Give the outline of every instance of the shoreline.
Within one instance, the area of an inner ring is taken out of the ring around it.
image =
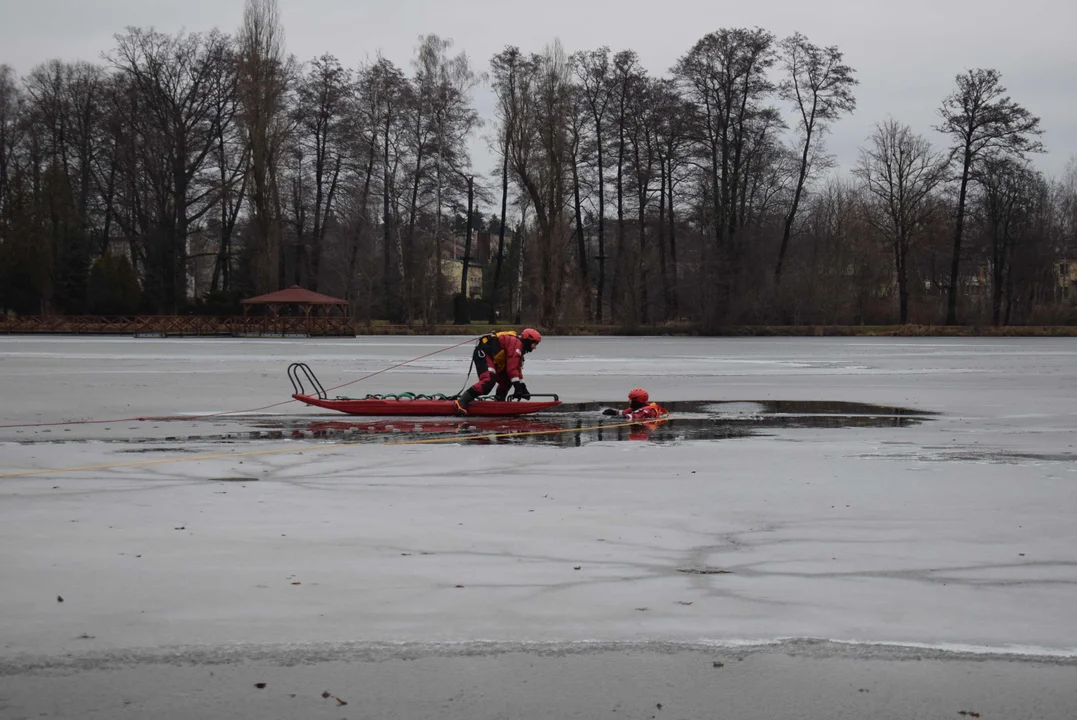
[[[6,655],[0,650],[0,678],[39,673],[113,670],[133,666],[176,665],[221,665],[264,662],[286,666],[327,663],[378,663],[439,658],[492,658],[520,654],[544,658],[560,658],[620,653],[643,653],[668,656],[687,653],[713,655],[716,659],[740,661],[752,656],[774,654],[814,660],[834,659],[903,662],[911,661],[1012,662],[1077,668],[1077,649],[1016,646],[981,646],[946,643],[848,641],[805,637],[768,640],[618,640],[614,639],[528,640],[393,641],[389,640],[300,643],[241,643],[117,647],[78,653],[69,650],[38,654],[24,652]]]
[[[575,653],[520,648],[494,654],[477,654],[455,646],[451,654],[337,659],[291,653],[283,657],[235,656],[230,660],[190,663],[180,654],[149,665],[132,656],[108,666],[42,669],[13,675],[0,673],[0,711],[10,718],[48,717],[87,720],[152,717],[162,720],[198,717],[263,718],[348,718],[471,720],[479,718],[645,718],[649,720],[728,717],[744,720],[777,718],[872,718],[878,720],[988,718],[1066,720],[1077,715],[1077,664],[1013,659],[950,657],[879,658],[845,654],[828,656],[797,654],[769,646],[754,652],[610,644]]]
[[[864,326],[825,325],[779,326],[752,325],[723,327],[707,330],[694,325],[671,326],[564,326],[547,329],[537,326],[547,336],[586,337],[701,337],[705,338],[770,337],[1077,337],[1077,326],[1040,326],[918,325]],[[511,324],[492,325],[474,324],[466,326],[447,325],[424,328],[411,328],[388,326],[357,327],[355,337],[375,335],[435,336],[464,335],[480,335],[495,329],[515,327]]]
[[[159,321],[168,321],[167,317],[147,316],[119,322],[107,322],[102,318],[83,320],[76,318],[42,318],[41,323],[32,323],[0,320],[0,337],[135,337],[148,339],[167,338],[237,338],[241,339],[284,338],[290,339],[381,336],[478,336],[491,331],[517,327],[512,323],[473,323],[466,325],[444,324],[421,326],[393,325],[384,323],[362,324],[356,321],[345,330],[322,331],[300,328],[236,332],[224,322],[216,323],[216,318],[185,318],[193,322],[186,328],[161,329]],[[1077,325],[1023,325],[999,326],[972,324],[956,325],[905,324],[901,325],[751,325],[707,327],[696,323],[668,323],[660,325],[614,325],[568,324],[549,327],[535,325],[544,335],[558,337],[697,337],[724,338],[813,337],[1077,337]]]

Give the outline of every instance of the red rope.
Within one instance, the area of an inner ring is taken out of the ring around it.
[[[197,420],[241,413],[247,413],[258,412],[298,401],[293,398],[259,407],[191,416],[133,417],[109,419],[74,420],[31,423],[8,424],[0,425],[0,429],[91,424],[103,424],[108,423],[189,420]],[[368,379],[389,371],[461,346],[475,341],[475,337],[469,337],[463,341],[394,365],[342,384],[328,388],[326,392],[336,390]]]

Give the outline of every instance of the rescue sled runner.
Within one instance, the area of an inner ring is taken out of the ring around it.
[[[456,414],[455,395],[433,394],[428,395],[409,393],[378,395],[368,395],[362,398],[330,397],[307,364],[303,363],[292,363],[288,368],[288,375],[293,387],[293,398],[308,405],[358,416],[451,416]],[[561,404],[557,394],[538,395],[532,394],[532,398],[551,398],[536,401],[510,400],[502,401],[478,399],[467,407],[469,417],[493,417],[526,415],[555,407]],[[307,391],[307,384],[311,385],[311,391]]]

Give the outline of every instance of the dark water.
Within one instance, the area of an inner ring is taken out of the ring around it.
[[[722,439],[779,433],[786,428],[903,428],[929,421],[936,413],[906,408],[843,402],[809,401],[760,401],[756,402],[692,401],[666,403],[664,407],[671,412],[668,419],[630,424],[622,418],[603,416],[601,410],[619,405],[608,403],[564,404],[555,410],[524,417],[502,418],[373,418],[345,417],[314,421],[297,419],[258,425],[262,429],[251,433],[251,439],[318,439],[353,442],[449,442],[473,444],[533,444],[574,447],[593,442],[638,441],[661,443]]]
[[[112,435],[103,441],[136,445],[118,452],[135,453],[197,452],[190,442],[228,444],[254,441],[313,440],[356,443],[411,443],[528,444],[575,447],[594,442],[642,441],[657,443],[718,440],[751,436],[780,434],[784,430],[799,428],[903,428],[929,421],[938,413],[916,409],[847,402],[769,401],[694,401],[665,403],[670,416],[663,420],[632,423],[623,418],[603,416],[602,409],[624,407],[621,403],[587,403],[565,404],[551,410],[527,416],[495,418],[414,418],[362,417],[333,414],[228,418],[229,431],[153,437]],[[84,442],[87,440],[54,438],[19,440],[25,444]]]

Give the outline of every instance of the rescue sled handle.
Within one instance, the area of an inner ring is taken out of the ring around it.
[[[559,395],[552,393],[547,394],[539,393],[531,393],[529,398],[551,398],[555,401],[559,401]],[[510,396],[505,400],[510,401],[522,401],[522,398],[514,396]]]
[[[308,395],[313,394],[307,392],[303,382],[303,377],[309,382],[312,387],[312,391],[318,398],[323,400],[327,399],[327,394],[324,388],[306,363],[293,363],[288,366],[287,372],[295,394],[304,395]]]

